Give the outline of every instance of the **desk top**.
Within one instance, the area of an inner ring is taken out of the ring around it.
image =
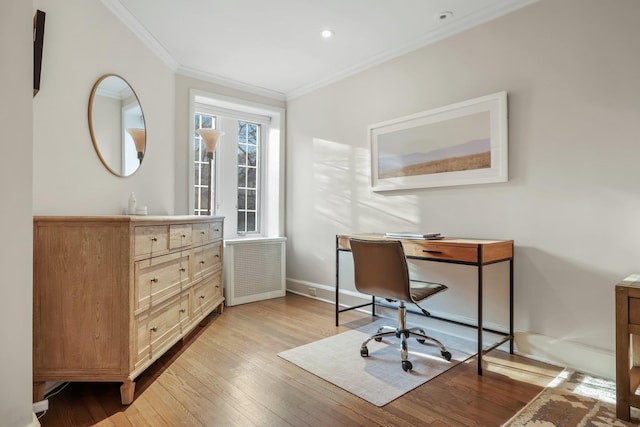
[[[624,279],[624,280],[617,284],[615,286],[626,287],[640,288],[640,274],[632,274],[628,276]]]
[[[513,240],[498,240],[463,238],[423,239],[408,239],[390,238],[380,233],[365,233],[363,234],[347,234],[337,235],[337,249],[350,251],[349,239],[353,238],[377,240],[399,240],[402,244],[407,257],[439,261],[457,262],[475,264],[484,264],[513,259]]]

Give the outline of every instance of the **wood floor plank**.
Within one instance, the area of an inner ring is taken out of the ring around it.
[[[49,412],[39,420],[44,427],[73,426],[187,426],[191,427],[204,426],[380,426],[401,427],[424,426],[500,426],[541,391],[544,386],[560,372],[559,368],[498,351],[486,355],[488,365],[483,376],[477,376],[475,358],[453,368],[383,407],[377,407],[277,356],[279,352],[343,332],[371,321],[370,315],[354,311],[342,313],[340,327],[334,327],[334,306],[330,304],[289,293],[286,297],[226,308],[223,315],[211,316],[210,321],[175,346],[136,380],[135,399],[130,406],[122,406],[119,401],[118,384],[72,384],[58,395],[51,397]]]

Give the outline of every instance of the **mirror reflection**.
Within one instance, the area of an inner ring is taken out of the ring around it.
[[[143,114],[139,100],[130,85],[120,76],[109,74],[100,78],[93,87],[89,103],[89,124],[92,140],[97,153],[104,166],[113,174],[119,176],[129,176],[136,172],[142,163],[146,149],[146,129]]]

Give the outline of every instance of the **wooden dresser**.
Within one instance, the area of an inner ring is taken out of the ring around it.
[[[640,408],[640,395],[636,394],[640,381],[640,274],[635,274],[627,277],[615,286],[616,336],[616,395],[617,417],[625,421],[630,421],[630,406]]]
[[[33,357],[34,401],[43,399],[45,381],[92,381],[121,382],[121,404],[130,404],[134,398],[135,378],[179,340],[187,335],[201,320],[215,309],[222,313],[224,300],[222,258],[223,217],[173,216],[99,216],[95,217],[34,217],[34,352]]]

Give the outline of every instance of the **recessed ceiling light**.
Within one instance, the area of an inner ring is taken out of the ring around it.
[[[321,36],[326,39],[327,39],[331,38],[334,34],[334,31],[330,29],[323,29],[321,32]]]
[[[453,17],[453,12],[449,11],[442,11],[444,12],[437,13],[434,17],[435,20],[438,21],[443,21],[449,19]]]

